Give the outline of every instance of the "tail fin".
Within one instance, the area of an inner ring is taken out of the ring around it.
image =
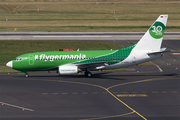
[[[157,19],[144,35],[137,44],[134,49],[137,50],[145,50],[149,52],[160,51],[160,48],[161,46],[164,33],[166,24],[167,23],[168,15],[160,15]]]

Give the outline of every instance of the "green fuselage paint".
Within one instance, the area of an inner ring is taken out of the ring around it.
[[[70,64],[78,65],[79,64],[95,63],[100,62],[105,62],[107,61],[107,64],[110,65],[115,64],[122,61],[128,57],[131,51],[134,47],[135,45],[129,47],[117,50],[108,50],[90,51],[64,51],[44,52],[30,53],[18,56],[14,61],[13,59],[13,69],[15,69],[21,71],[32,71],[51,70],[58,70],[58,67],[63,65]],[[109,61],[116,61],[114,62],[108,62]]]

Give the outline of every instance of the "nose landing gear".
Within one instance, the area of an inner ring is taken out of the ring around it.
[[[27,74],[26,72],[25,77],[28,78],[29,76],[28,72]]]

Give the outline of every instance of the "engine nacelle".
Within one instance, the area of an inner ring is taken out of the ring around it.
[[[64,65],[66,66],[59,66],[59,74],[77,74],[78,72],[78,67],[76,66],[68,66]]]

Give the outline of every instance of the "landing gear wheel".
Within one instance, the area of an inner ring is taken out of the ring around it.
[[[90,72],[88,72],[87,75],[87,77],[92,77],[92,73]]]
[[[25,76],[27,78],[30,76],[26,73]]]
[[[85,75],[87,77],[92,77],[92,73],[91,72],[87,72],[86,70]]]

